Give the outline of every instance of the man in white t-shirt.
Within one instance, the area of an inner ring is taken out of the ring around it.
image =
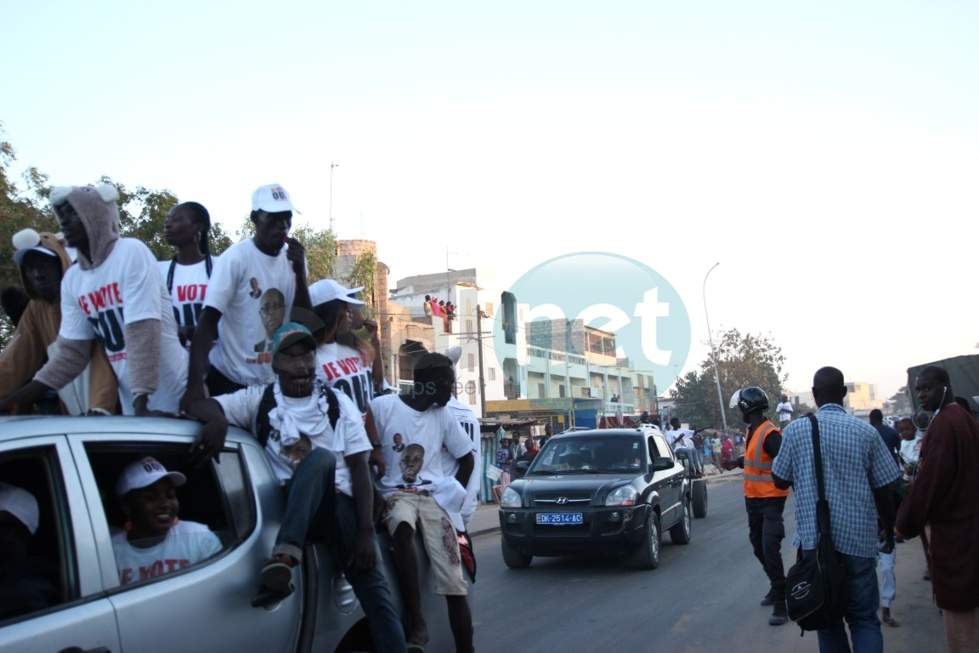
[[[379,559],[373,525],[373,488],[367,461],[371,447],[358,410],[349,398],[318,383],[314,375],[316,343],[309,329],[297,323],[285,323],[273,334],[273,364],[278,380],[264,388],[254,387],[194,403],[190,412],[205,423],[195,447],[221,448],[229,423],[252,432],[263,446],[275,475],[286,492],[286,508],[271,558],[263,565],[261,591],[252,604],[264,606],[287,597],[292,591],[292,569],[301,563],[306,540],[326,542],[366,612],[376,650],[405,651],[405,637],[384,576],[377,563]]]
[[[776,407],[776,411],[781,429],[782,429],[790,423],[792,418],[793,410],[792,406],[788,399],[787,395],[781,395],[781,402]]]
[[[232,245],[217,261],[210,278],[203,310],[198,321],[191,348],[187,390],[181,404],[185,409],[204,396],[205,382],[211,397],[225,394],[253,384],[268,384],[274,380],[269,349],[272,334],[289,316],[292,308],[310,309],[307,286],[304,248],[296,239],[287,237],[292,223],[293,206],[288,193],[279,184],[261,186],[253,193],[251,219],[255,227],[255,236]]]
[[[694,431],[682,428],[679,418],[673,417],[670,421],[671,429],[665,435],[669,444],[672,446],[675,453],[685,455],[689,460],[692,472],[697,475],[703,476],[703,465],[700,453],[694,445],[692,438]]]
[[[472,617],[467,599],[467,585],[463,576],[457,532],[463,528],[461,511],[466,499],[466,487],[473,470],[472,442],[451,412],[443,409],[451,399],[455,376],[453,362],[442,354],[427,353],[419,358],[414,370],[412,392],[400,395],[385,395],[375,398],[371,405],[378,434],[386,460],[386,472],[378,485],[386,499],[385,522],[394,542],[394,561],[406,614],[408,645],[422,646],[428,641],[427,625],[421,610],[418,563],[413,543],[414,531],[420,527],[426,551],[435,574],[436,593],[446,596],[456,651],[470,653],[473,649]],[[460,465],[455,477],[445,475],[441,454],[443,447]],[[400,436],[404,448],[397,452],[396,436]]]
[[[467,406],[458,400],[456,396],[452,396],[446,407],[455,417],[472,442],[472,450],[475,463],[473,472],[466,487],[467,497],[461,513],[462,520],[467,529],[471,518],[478,506],[478,497],[483,476],[481,450],[480,425],[473,411]],[[454,476],[458,471],[459,464],[456,458],[450,455],[444,447],[442,453],[443,466],[445,474]],[[446,350],[445,354],[456,366],[461,358],[462,348],[458,346],[452,346]]]
[[[47,390],[63,388],[82,372],[90,359],[93,338],[100,342],[116,375],[122,411],[126,414],[146,415],[152,410],[175,412],[187,378],[187,353],[179,342],[169,296],[157,270],[157,262],[148,248],[139,240],[119,237],[118,193],[115,187],[105,184],[96,187],[54,187],[49,198],[68,245],[77,249],[78,262],[66,271],[61,283],[61,323],[57,342],[58,351],[26,386],[0,403],[30,401]]]

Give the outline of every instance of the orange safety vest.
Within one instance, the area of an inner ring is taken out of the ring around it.
[[[744,495],[748,498],[775,498],[788,496],[790,490],[781,490],[776,488],[772,480],[771,471],[773,458],[764,450],[764,442],[768,435],[773,432],[782,433],[772,422],[766,420],[756,430],[753,438],[748,436],[744,458]],[[745,434],[750,436],[750,432]]]

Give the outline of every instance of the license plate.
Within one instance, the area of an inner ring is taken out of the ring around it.
[[[536,518],[536,524],[554,525],[579,524],[583,523],[583,518],[582,513],[537,513]]]

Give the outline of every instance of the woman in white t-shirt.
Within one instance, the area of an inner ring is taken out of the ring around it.
[[[121,583],[126,584],[166,574],[197,563],[218,553],[221,548],[220,539],[203,524],[178,519],[179,505],[175,488],[186,483],[186,477],[180,472],[170,472],[153,457],[145,457],[126,466],[117,483],[116,491],[125,519],[124,530],[112,536],[112,544]]]
[[[213,267],[213,259],[210,251],[209,238],[211,223],[209,213],[204,206],[196,202],[184,202],[173,207],[168,213],[163,235],[167,243],[177,251],[172,260],[159,262],[159,268],[171,297],[181,343],[189,349],[197,321],[203,309],[207,286]]]
[[[378,478],[383,476],[385,469],[384,459],[379,449],[379,442],[369,404],[375,395],[372,371],[373,351],[366,342],[363,348],[338,342],[352,327],[352,308],[362,306],[363,302],[351,296],[360,289],[348,289],[332,279],[325,279],[308,286],[314,313],[322,322],[322,328],[312,330],[319,343],[316,352],[316,378],[325,385],[343,393],[355,403],[363,418],[366,431],[374,448],[370,457],[371,466],[377,468]]]

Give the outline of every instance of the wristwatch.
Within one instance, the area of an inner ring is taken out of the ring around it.
[[[373,448],[378,449],[382,447],[382,444],[379,442],[371,442]]]

